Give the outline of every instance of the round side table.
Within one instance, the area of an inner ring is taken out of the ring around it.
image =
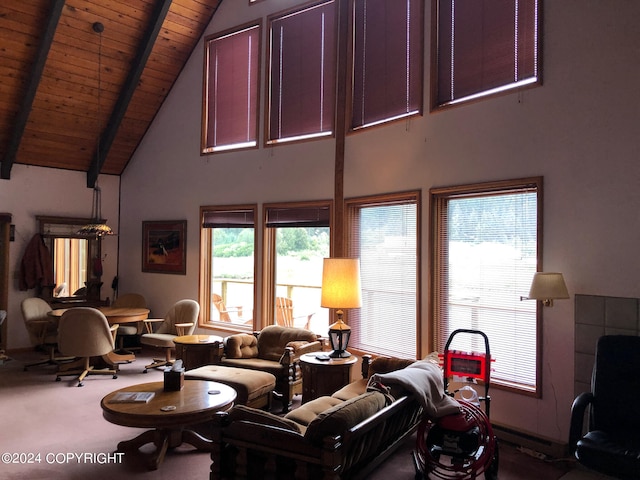
[[[303,383],[303,389],[302,404],[321,396],[330,395],[349,383],[351,379],[351,368],[357,361],[357,357],[352,356],[345,358],[332,358],[328,360],[320,360],[315,356],[323,352],[315,352],[302,355],[300,358],[300,365],[302,373]]]
[[[181,359],[186,370],[190,370],[199,367],[218,363],[221,353],[223,338],[218,336],[210,335],[185,335],[177,337],[173,340],[176,346],[176,359]]]

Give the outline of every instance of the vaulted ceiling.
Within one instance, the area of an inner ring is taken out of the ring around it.
[[[13,164],[43,166],[87,172],[87,185],[92,188],[99,174],[121,175],[142,138],[222,0],[7,0],[0,3],[0,178],[10,179]]]

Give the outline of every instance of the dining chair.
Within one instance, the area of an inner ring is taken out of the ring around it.
[[[163,319],[147,319],[143,321],[147,332],[141,335],[140,340],[142,344],[163,349],[165,353],[165,359],[153,359],[152,363],[145,366],[143,373],[147,373],[149,368],[154,368],[173,364],[171,353],[175,348],[175,344],[172,340],[178,336],[193,334],[197,322],[200,309],[198,302],[190,299],[185,299],[179,301],[171,308]],[[158,328],[154,332],[154,325],[160,323]]]
[[[57,372],[56,381],[60,381],[62,376],[77,375],[78,387],[83,386],[83,380],[88,375],[112,375],[113,379],[117,378],[117,371],[113,369],[95,369],[90,363],[91,357],[99,357],[110,353],[114,348],[115,331],[118,329],[118,325],[109,325],[106,317],[99,310],[88,307],[74,307],[64,312],[59,321],[58,332],[59,349],[63,354],[78,357],[77,361],[72,364],[67,364]]]
[[[70,360],[70,358],[60,357],[56,357],[56,351],[58,340],[58,328],[57,321],[48,315],[52,309],[46,301],[39,297],[25,298],[21,303],[21,311],[26,329],[29,334],[30,340],[33,346],[37,349],[46,351],[48,355],[46,359],[24,365],[25,372],[29,367],[43,365],[57,365],[63,361]]]
[[[142,347],[139,346],[139,336],[144,332],[143,324],[141,321],[126,325],[120,325],[117,331],[116,343],[118,350],[125,350],[125,340],[128,340],[127,343],[126,349],[133,350],[138,350]],[[115,299],[111,306],[115,308],[125,307],[128,308],[147,308],[147,303],[145,297],[136,293],[128,293],[119,296]]]

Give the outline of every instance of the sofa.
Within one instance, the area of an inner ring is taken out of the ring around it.
[[[225,338],[223,354],[218,363],[223,366],[263,371],[274,375],[276,379],[274,393],[281,399],[285,414],[289,409],[294,395],[302,393],[302,379],[299,364],[299,357],[303,354],[322,350],[322,345],[315,333],[305,329],[272,325],[266,327],[262,330],[253,334],[235,334]]]
[[[266,479],[273,478],[325,480],[366,478],[368,474],[399,446],[404,439],[415,431],[426,412],[420,397],[399,384],[385,385],[378,380],[386,374],[408,370],[420,362],[382,357],[374,359],[365,354],[362,364],[363,378],[351,383],[329,396],[323,396],[303,404],[282,417],[264,411],[237,405],[227,412],[219,412],[212,423],[211,480],[243,478],[254,479]],[[439,395],[444,396],[441,374],[437,365],[430,364],[437,373],[433,375]]]

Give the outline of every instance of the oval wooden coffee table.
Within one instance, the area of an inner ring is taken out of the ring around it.
[[[236,397],[236,390],[226,385],[215,382],[196,380],[185,380],[183,390],[164,393],[164,382],[154,382],[130,386],[112,392],[104,397],[101,402],[104,418],[114,424],[133,427],[150,427],[154,429],[144,432],[131,440],[119,442],[117,448],[120,452],[135,452],[147,456],[148,468],[155,471],[163,460],[168,448],[173,448],[183,443],[188,443],[201,450],[211,451],[212,441],[185,427],[205,422],[213,418],[217,412],[227,410],[232,407]],[[154,396],[146,403],[117,403],[113,401],[116,395],[125,392],[154,392]],[[154,443],[157,449],[151,454],[141,453],[138,448],[149,443]]]

